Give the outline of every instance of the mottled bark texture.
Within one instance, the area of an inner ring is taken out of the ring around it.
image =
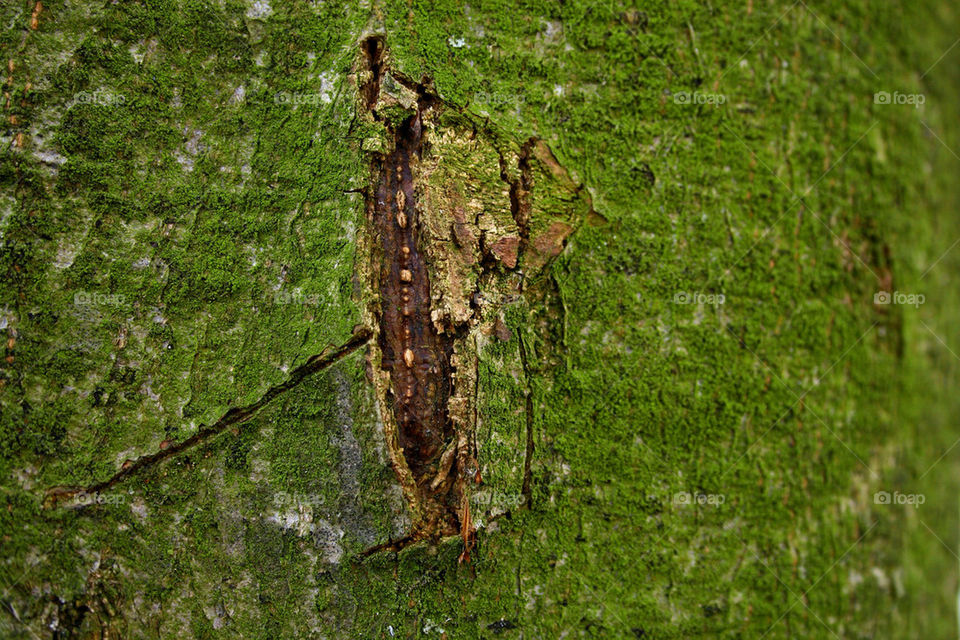
[[[0,636],[7,638],[662,638],[955,637],[958,461],[957,434],[957,210],[958,8],[948,2],[884,0],[498,3],[16,0],[0,4],[0,349]]]

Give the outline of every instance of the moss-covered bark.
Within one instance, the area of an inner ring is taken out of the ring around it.
[[[0,6],[4,128],[0,132],[0,325],[5,351],[0,372],[0,635],[7,637],[526,637],[953,637],[957,580],[956,382],[960,302],[951,278],[960,264],[957,237],[958,9],[946,2],[833,1],[476,3],[135,1],[111,3],[19,0]],[[477,315],[456,355],[473,366],[472,418],[480,480],[468,496],[477,537],[469,563],[459,536],[366,554],[408,535],[419,517],[398,479],[375,343],[350,342],[377,330],[376,231],[367,216],[376,159],[391,149],[390,118],[409,118],[405,81],[429,88],[446,114],[429,123],[418,186],[437,308],[459,323]],[[50,488],[96,486],[148,455],[178,446],[347,343],[351,348],[213,436],[88,495],[50,507]],[[378,121],[367,114],[361,43],[382,36],[397,102]]]

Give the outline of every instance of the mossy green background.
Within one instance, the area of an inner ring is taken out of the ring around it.
[[[955,637],[958,552],[957,335],[958,204],[959,10],[949,2],[827,1],[478,3],[178,2],[79,3],[50,0],[30,30],[33,1],[11,1],[0,10],[4,124],[0,160],[0,311],[6,349],[0,394],[0,536],[3,637],[51,637],[50,620],[84,638],[103,623],[124,637],[561,637],[662,638]],[[490,343],[481,356],[481,457],[488,487],[502,494],[519,491],[517,450],[526,438],[525,393],[533,399],[532,501],[483,526],[471,564],[458,564],[459,542],[360,559],[358,552],[403,531],[405,519],[386,460],[359,351],[277,401],[248,424],[120,486],[125,503],[51,512],[39,508],[45,487],[104,480],[124,462],[216,420],[227,408],[252,402],[306,358],[347,340],[360,319],[357,238],[364,231],[361,189],[369,178],[350,80],[360,38],[368,32],[385,33],[391,64],[412,78],[430,77],[440,95],[522,139],[539,135],[590,193],[602,220],[585,224],[528,299],[503,309],[512,340]],[[922,306],[875,305],[874,293],[886,290],[926,296]],[[877,490],[926,496],[920,507],[874,503]],[[925,95],[923,106],[874,103],[878,91]],[[722,496],[722,504],[681,504],[683,493]],[[677,101],[681,94],[725,97],[722,104]],[[116,297],[103,304],[75,304],[76,293]]]

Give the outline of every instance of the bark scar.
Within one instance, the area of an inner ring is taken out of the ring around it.
[[[458,490],[457,439],[448,408],[453,391],[454,369],[453,360],[454,336],[451,328],[437,327],[431,305],[431,281],[420,241],[420,209],[413,168],[421,155],[424,142],[423,117],[434,102],[423,87],[413,86],[417,99],[413,113],[399,121],[382,116],[377,109],[383,72],[382,41],[370,37],[363,46],[369,72],[363,96],[373,120],[383,123],[388,133],[389,149],[373,158],[374,188],[367,207],[379,253],[379,307],[377,318],[380,367],[389,381],[386,400],[396,428],[393,459],[401,468],[401,482],[406,481],[408,498],[413,498],[415,519],[411,542],[422,538],[453,535],[461,532],[466,501],[463,490]]]
[[[542,141],[532,136],[518,143],[494,125],[443,99],[425,76],[416,81],[394,68],[382,35],[364,39],[356,76],[363,126],[378,134],[364,139],[363,147],[371,153],[371,187],[366,190],[370,290],[369,323],[376,330],[376,347],[370,351],[370,372],[375,386],[390,459],[413,519],[410,535],[367,550],[366,555],[383,550],[398,550],[416,542],[460,535],[465,546],[460,560],[468,560],[477,529],[469,501],[475,486],[482,483],[477,444],[479,354],[492,335],[502,305],[515,303],[566,245],[566,240],[593,210],[588,191],[574,181]],[[526,347],[519,344],[526,385],[526,439],[519,444],[524,468],[517,489],[530,498],[533,445],[533,404]],[[550,197],[533,198],[533,190]]]

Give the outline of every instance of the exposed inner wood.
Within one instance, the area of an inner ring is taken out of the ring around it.
[[[396,148],[383,159],[375,194],[374,219],[383,255],[380,267],[380,293],[381,309],[379,343],[382,353],[382,368],[390,373],[393,408],[399,430],[399,443],[408,466],[419,486],[424,485],[435,476],[453,432],[447,409],[452,387],[451,374],[452,334],[439,334],[431,318],[430,281],[426,265],[418,245],[418,209],[410,162],[419,154],[422,141],[421,115],[419,111],[400,125],[395,132]],[[435,495],[442,487],[423,487]]]
[[[532,283],[565,247],[567,239],[592,209],[588,193],[572,179],[544,142],[533,136],[516,145],[493,125],[442,99],[425,76],[416,81],[394,68],[382,35],[365,39],[357,75],[364,121],[378,135],[365,138],[365,147],[371,151],[372,180],[365,193],[371,245],[369,271],[374,296],[368,309],[377,333],[376,348],[371,351],[371,373],[378,395],[390,458],[414,520],[408,536],[366,551],[397,550],[420,540],[458,535],[463,538],[466,559],[476,535],[469,497],[483,481],[477,457],[478,351],[497,326],[497,307],[524,295],[528,278]],[[525,395],[526,437],[518,445],[523,467],[518,489],[528,504],[532,494],[533,419],[535,410],[526,345],[520,342],[520,357],[527,387]],[[531,194],[536,182],[551,197],[537,202]]]
[[[431,283],[425,258],[419,245],[420,213],[413,166],[420,158],[424,142],[423,115],[431,108],[431,98],[420,91],[415,113],[398,124],[383,120],[391,136],[391,148],[374,158],[373,166],[375,187],[368,208],[380,255],[379,286],[378,346],[381,352],[380,368],[389,374],[389,397],[381,399],[389,404],[396,423],[399,452],[415,484],[420,513],[409,541],[427,537],[461,534],[464,500],[457,482],[458,472],[456,433],[447,408],[453,391],[454,369],[451,363],[454,346],[454,331],[438,332],[431,309]],[[380,84],[382,44],[371,38],[363,45],[371,76],[362,91],[374,118],[381,119],[375,110],[377,98],[373,92]]]

